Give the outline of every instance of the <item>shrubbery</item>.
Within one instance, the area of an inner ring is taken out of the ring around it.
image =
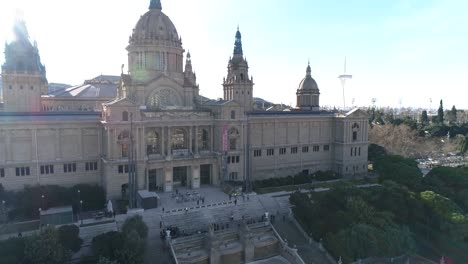
[[[38,217],[38,208],[46,207],[45,209],[53,207],[73,205],[75,213],[79,207],[79,199],[83,200],[83,211],[96,210],[101,209],[105,206],[106,200],[106,195],[104,189],[96,185],[80,184],[69,188],[56,185],[43,185],[27,186],[22,190],[16,192],[10,191],[0,191],[0,196],[4,198],[9,209],[8,217],[12,220],[24,220],[33,219]],[[44,195],[44,199],[41,199],[42,195]],[[80,190],[80,194],[78,194],[78,190]]]
[[[148,228],[141,216],[137,215],[126,220],[122,227],[122,232],[113,231],[94,237],[92,241],[92,250],[96,260],[99,260],[99,263],[139,264],[143,262],[143,257],[145,250],[146,240],[148,233]]]
[[[67,249],[72,251],[73,252],[78,252],[80,249],[83,242],[83,241],[79,236],[79,227],[75,225],[65,225],[58,228],[58,235],[60,243]]]
[[[60,231],[52,227],[47,227],[38,234],[26,237],[11,238],[4,241],[0,241],[0,264],[12,264],[16,263],[29,264],[60,264],[65,263],[70,259],[72,252],[63,239],[68,239],[76,241],[78,235],[73,228],[65,228]],[[66,230],[74,230],[74,231],[70,233]],[[73,249],[77,251],[80,249],[75,247]],[[67,236],[62,236],[66,233],[70,234]]]
[[[303,184],[310,183],[315,180],[316,181],[325,181],[339,179],[341,176],[332,171],[318,171],[313,174],[300,173],[294,176],[290,176],[278,178],[271,178],[263,180],[258,180],[253,182],[253,187],[256,191],[261,188],[273,187]]]

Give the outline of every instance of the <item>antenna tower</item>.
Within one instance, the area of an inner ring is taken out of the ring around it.
[[[346,106],[345,95],[345,88],[346,80],[348,80],[352,79],[352,75],[347,75],[346,72],[346,58],[345,56],[344,65],[344,70],[343,74],[338,76],[338,77],[341,81],[343,93],[343,110],[344,110]]]

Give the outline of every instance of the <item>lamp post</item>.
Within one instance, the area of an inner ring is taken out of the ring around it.
[[[5,206],[5,202],[6,201],[2,200],[2,222],[6,222],[6,215]]]
[[[45,207],[44,201],[45,203],[45,195],[41,195],[41,208],[47,209]]]
[[[77,190],[78,200],[76,201],[80,202],[81,200],[81,194],[80,189]],[[81,215],[78,216],[81,218]],[[80,215],[80,212],[79,213]]]
[[[83,225],[83,219],[81,214],[82,210],[82,206],[83,202],[84,201],[80,200],[80,214],[79,212],[80,215],[81,225]]]
[[[42,208],[38,208],[39,216],[39,221],[40,219]],[[40,229],[42,229],[42,224],[40,220]]]

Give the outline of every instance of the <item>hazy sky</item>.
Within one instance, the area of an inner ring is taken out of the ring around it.
[[[242,33],[244,50],[255,82],[254,95],[278,103],[295,104],[295,92],[300,81],[304,77],[308,59],[321,92],[321,105],[342,106],[341,83],[336,77],[343,72],[344,57],[347,56],[347,72],[354,77],[346,86],[347,106],[354,100],[354,105],[371,105],[371,98],[376,98],[379,105],[429,107],[429,101],[432,97],[432,108],[436,108],[442,98],[446,107],[468,108],[468,1],[462,0],[385,0],[355,0],[351,1],[323,0],[162,0],[163,12],[171,18],[183,40],[183,47],[191,52],[194,69],[197,74],[201,94],[213,98],[222,97],[222,81],[227,71],[226,66],[233,49],[235,32],[238,24]],[[11,38],[11,29],[15,16],[22,16],[26,21],[31,37],[38,42],[42,61],[46,65],[49,82],[79,84],[102,73],[118,75],[122,64],[127,64],[126,48],[129,36],[139,17],[147,11],[150,0],[0,0],[0,43]],[[5,59],[1,55],[0,64]]]

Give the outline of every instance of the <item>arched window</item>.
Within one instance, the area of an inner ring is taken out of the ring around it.
[[[236,150],[237,148],[237,143],[239,136],[239,131],[235,128],[231,128],[228,133],[229,143],[229,150]]]
[[[148,131],[147,134],[146,138],[147,140],[147,155],[158,154],[160,153],[160,139],[159,135],[156,131],[152,130],[153,131]]]
[[[359,128],[359,124],[355,123],[352,126],[352,140],[354,141],[358,140],[358,134]]]
[[[240,75],[242,81],[243,79],[244,81],[244,76],[242,72]]]
[[[180,128],[177,128],[173,130],[173,132],[171,138],[172,149],[175,150],[184,149],[188,149],[186,137],[186,132],[184,129]]]
[[[231,119],[236,119],[236,113],[233,109],[231,112]]]
[[[123,111],[122,114],[122,121],[128,121],[128,112],[127,111]]]

